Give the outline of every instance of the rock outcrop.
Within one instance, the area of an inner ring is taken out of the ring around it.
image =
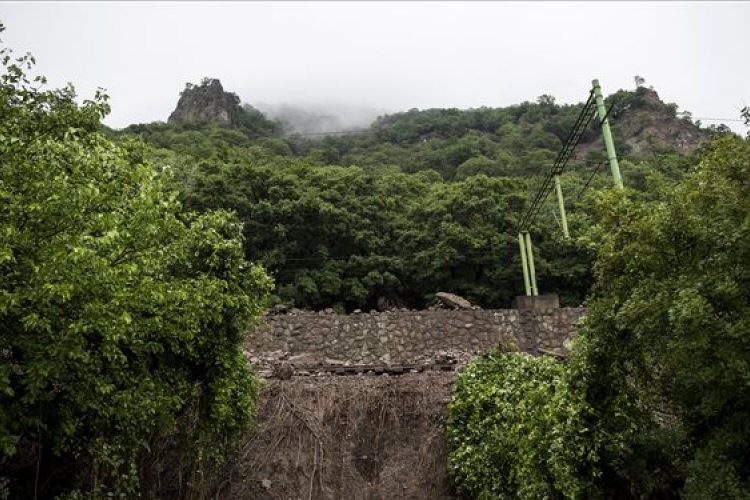
[[[709,138],[709,132],[697,126],[683,113],[676,113],[676,105],[663,102],[656,91],[643,87],[639,87],[636,92],[637,99],[634,108],[624,115],[613,120],[630,147],[633,154],[642,154],[653,151],[660,146],[668,146],[683,154],[693,151]]]
[[[665,103],[654,89],[639,86],[634,92],[621,90],[609,97],[609,105],[613,105],[609,119],[616,142],[619,140],[627,146],[627,151],[617,150],[618,155],[625,156],[629,155],[646,156],[657,154],[665,148],[674,150],[682,154],[690,153],[701,146],[710,137],[710,132],[696,125],[689,117],[689,113],[677,112],[677,104]],[[604,146],[601,134],[596,134],[593,141],[580,143],[576,154],[581,157],[586,157],[589,152],[597,152],[604,159]]]
[[[218,79],[204,78],[199,86],[188,83],[182,92],[176,108],[169,117],[168,123],[191,124],[212,123],[230,127],[238,127],[241,122],[243,111],[240,105],[240,98],[234,93],[226,92]]]

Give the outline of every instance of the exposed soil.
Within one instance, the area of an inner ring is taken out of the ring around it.
[[[444,426],[450,392],[456,373],[432,371],[398,376],[345,376],[293,377],[288,380],[269,380],[260,400],[258,428],[250,435],[216,495],[219,499],[288,500],[451,500],[455,498],[447,486]]]

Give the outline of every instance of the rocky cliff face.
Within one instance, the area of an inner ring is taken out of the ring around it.
[[[693,123],[688,114],[677,113],[677,105],[664,103],[654,89],[639,87],[635,92],[621,90],[607,98],[607,105],[614,104],[609,119],[615,139],[627,145],[627,151],[618,150],[618,154],[645,156],[655,154],[664,149],[672,149],[682,154],[689,153],[700,147],[710,136],[710,132]],[[594,141],[582,143],[578,148],[578,155],[585,157],[590,151],[604,155],[604,146],[601,134],[597,134]]]
[[[223,87],[218,79],[204,78],[200,85],[187,84],[179,99],[177,106],[168,119],[168,123],[187,124],[212,123],[232,127],[239,127],[243,111],[240,105],[240,99],[236,94],[224,91]]]
[[[634,154],[640,154],[653,149],[655,145],[665,145],[673,148],[682,153],[688,153],[700,146],[709,136],[708,132],[694,124],[688,117],[680,118],[676,113],[676,106],[665,104],[654,90],[640,87],[635,94],[640,98],[633,110],[621,119],[614,120],[631,147]]]

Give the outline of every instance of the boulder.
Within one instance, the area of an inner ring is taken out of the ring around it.
[[[290,311],[291,307],[285,304],[276,304],[272,309],[272,313],[275,314],[284,314]]]
[[[472,305],[469,301],[457,295],[449,293],[444,292],[440,292],[436,294],[436,298],[440,300],[444,304],[449,307],[456,309],[471,309]]]

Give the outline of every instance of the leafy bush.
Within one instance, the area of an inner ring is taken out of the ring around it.
[[[73,88],[42,91],[43,79],[32,81],[25,75],[34,62],[30,56],[14,58],[5,47],[2,52],[4,72],[0,76],[0,339],[0,452],[1,484],[17,498],[48,497],[67,493],[77,497],[135,498],[139,488],[138,460],[157,436],[178,431],[194,442],[196,479],[203,463],[221,453],[222,439],[246,428],[254,415],[257,380],[239,348],[249,324],[261,312],[272,283],[261,267],[245,262],[239,222],[224,211],[184,216],[174,194],[165,193],[160,178],[144,160],[138,143],[116,146],[100,133],[100,119],[110,110],[103,93],[78,107]]]
[[[529,355],[494,351],[474,360],[458,378],[450,405],[448,422],[449,470],[458,489],[472,498],[483,500],[497,499],[590,498],[595,491],[597,444],[586,425],[588,409],[580,392],[573,391],[567,380],[566,366],[550,358],[535,358]]]

